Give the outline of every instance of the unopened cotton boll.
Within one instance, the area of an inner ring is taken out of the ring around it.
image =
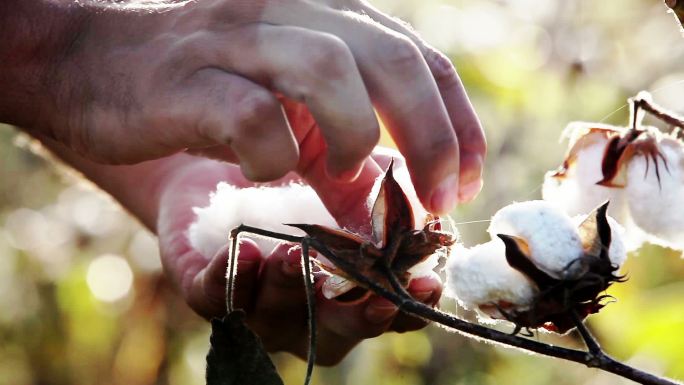
[[[627,172],[628,182],[625,190],[629,207],[634,223],[651,236],[650,241],[669,247],[682,250],[684,246],[684,148],[679,141],[670,138],[666,138],[658,143],[658,149],[661,156],[651,157],[647,155],[637,155],[630,161]]]
[[[532,260],[537,266],[551,275],[557,277],[573,261],[583,254],[582,243],[575,225],[568,215],[550,203],[539,200],[511,204],[498,211],[492,219],[488,231],[493,239],[499,234],[515,236],[524,240],[529,247]]]
[[[222,182],[217,185],[217,190],[211,194],[209,206],[201,208],[193,208],[197,218],[189,229],[188,235],[191,245],[205,257],[210,258],[228,242],[230,230],[240,225],[244,224],[263,229],[294,235],[303,235],[302,231],[283,224],[287,223],[312,223],[337,228],[337,224],[311,187],[295,183],[277,187],[261,187],[239,188]],[[245,234],[256,242],[265,256],[281,241],[264,237],[255,237]]]
[[[454,249],[454,254],[448,261],[445,269],[447,277],[445,287],[447,296],[457,299],[458,303],[464,308],[477,311],[493,318],[503,318],[496,306],[505,307],[509,310],[525,310],[533,300],[536,291],[529,280],[521,273],[509,266],[506,260],[504,243],[498,238],[485,243],[469,248],[458,246]]]

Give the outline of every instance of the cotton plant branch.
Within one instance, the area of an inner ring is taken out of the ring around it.
[[[411,297],[402,287],[391,269],[385,269],[386,279],[392,284],[389,288],[379,284],[374,280],[363,274],[348,260],[341,258],[322,242],[310,236],[294,236],[243,225],[231,231],[234,246],[241,233],[249,233],[259,236],[269,237],[289,242],[301,244],[306,251],[302,253],[305,267],[308,265],[308,248],[311,247],[330,260],[339,269],[351,279],[371,292],[388,300],[398,307],[400,311],[441,325],[469,337],[546,356],[579,363],[591,368],[596,368],[645,385],[682,385],[679,382],[644,371],[614,359],[605,353],[576,314],[576,326],[589,350],[585,351],[557,346],[506,333],[460,319],[452,314],[430,307]],[[307,289],[311,288],[310,277],[307,273]],[[235,253],[231,257],[231,265],[235,265]],[[307,297],[313,301],[313,296],[309,293]],[[313,337],[316,331],[310,328]],[[310,345],[311,350],[315,350],[315,345]],[[313,325],[314,319],[310,318],[309,322]],[[229,284],[229,293],[233,293]],[[233,283],[230,275],[229,282]]]
[[[639,110],[644,110],[663,122],[680,130],[684,130],[684,118],[652,102],[651,96],[648,92],[642,91],[633,98],[629,99],[629,103],[632,107],[633,111],[632,122],[632,128],[638,128],[639,120],[637,117]],[[673,3],[679,3],[679,17],[684,19],[684,0],[668,0]]]

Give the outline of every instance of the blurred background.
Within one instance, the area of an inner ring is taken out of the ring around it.
[[[123,384],[203,385],[204,359],[208,346],[209,325],[190,311],[162,278],[155,239],[108,198],[64,175],[20,144],[13,129],[0,126],[0,385]],[[487,223],[466,223],[489,218],[498,208],[511,202],[539,198],[543,173],[561,162],[566,145],[557,140],[568,121],[579,120],[627,124],[626,98],[643,89],[651,91],[659,104],[684,113],[684,41],[679,26],[660,0],[552,1],[516,0],[373,0],[379,8],[410,22],[428,41],[452,57],[487,131],[490,149],[484,191],[476,201],[452,213],[467,246],[485,241]],[[338,367],[316,369],[316,385],[385,384],[618,384],[619,379],[584,367],[478,343],[434,326],[404,335],[390,334],[363,343]],[[609,290],[620,300],[590,319],[590,325],[610,353],[637,366],[684,380],[684,262],[679,252],[648,245],[632,256],[625,268],[631,280]],[[285,353],[274,356],[287,384],[302,383],[304,364]],[[573,335],[560,339],[541,333],[540,340],[579,346]],[[444,300],[443,307],[455,311],[454,304]]]

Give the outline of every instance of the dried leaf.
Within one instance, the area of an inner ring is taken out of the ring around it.
[[[244,321],[245,313],[237,309],[221,319],[215,318],[211,320],[212,332],[210,339],[211,345],[207,358],[206,385],[243,385],[248,384],[271,385],[284,385],[270,358],[266,352],[258,336],[248,328]]]
[[[608,258],[608,251],[611,241],[611,230],[607,218],[607,211],[609,202],[606,202],[590,213],[584,221],[578,226],[578,230],[585,254],[599,256],[602,258]]]

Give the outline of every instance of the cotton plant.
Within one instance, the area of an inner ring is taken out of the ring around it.
[[[645,241],[684,251],[684,157],[684,145],[679,127],[665,134],[657,128],[641,124],[645,109],[672,126],[681,127],[683,122],[674,115],[652,104],[650,95],[641,93],[630,101],[632,106],[632,122],[628,128],[590,123],[571,123],[563,136],[569,139],[569,148],[562,164],[557,170],[546,173],[543,189],[543,198],[563,209],[570,215],[585,214],[593,207],[607,200],[611,201],[610,215],[624,226],[627,234],[626,241],[628,249],[636,249]]]
[[[433,234],[432,229],[439,229],[447,223],[434,217],[422,206],[412,185],[408,171],[405,166],[396,166],[386,175],[377,179],[366,202],[372,214],[371,226],[372,230],[369,239],[340,227],[310,186],[295,182],[288,183],[280,186],[267,186],[240,188],[222,182],[218,184],[215,192],[211,194],[208,206],[195,208],[196,220],[189,228],[188,235],[192,246],[207,258],[211,258],[227,243],[227,231],[244,224],[270,231],[299,236],[312,231],[326,231],[330,233],[329,237],[338,236],[352,242],[353,253],[364,243],[379,250],[389,243],[393,232],[399,230],[391,228],[387,218],[395,215],[395,209],[403,210],[401,226],[421,234]],[[359,302],[370,294],[364,290],[352,290],[358,286],[349,280],[323,255],[316,260],[320,268],[329,275],[322,284],[321,291],[326,298],[349,302]],[[406,285],[413,279],[428,276],[434,273],[440,258],[446,255],[452,242],[446,240],[442,244],[415,258],[406,269]],[[282,241],[273,238],[251,235],[265,256]],[[302,225],[287,225],[298,223]]]
[[[626,251],[622,239],[622,228],[606,215],[607,203],[586,215],[572,218],[550,203],[543,201],[526,201],[512,204],[501,209],[493,216],[488,232],[493,240],[470,248],[459,246],[447,263],[447,296],[454,298],[464,308],[477,311],[483,321],[506,320],[516,324],[516,330],[543,328],[547,330],[564,333],[576,326],[573,317],[583,318],[598,311],[603,307],[601,294],[613,283],[621,280],[617,272],[626,258]]]
[[[224,184],[218,186],[207,207],[196,209],[197,219],[188,232],[192,245],[209,258],[225,245],[229,232],[231,241],[227,278],[227,316],[212,320],[211,350],[207,358],[208,385],[221,383],[227,365],[240,376],[268,375],[272,384],[283,384],[258,338],[246,325],[244,312],[233,307],[233,285],[237,267],[237,245],[241,236],[254,236],[264,254],[282,240],[301,245],[309,329],[309,351],[305,385],[310,383],[316,351],[316,327],[314,281],[327,274],[321,287],[323,295],[341,302],[356,303],[373,294],[385,298],[407,314],[437,323],[467,335],[513,347],[602,369],[641,383],[674,385],[673,381],[653,375],[615,360],[605,353],[582,322],[586,317],[600,311],[606,304],[608,287],[624,280],[620,269],[626,258],[628,232],[607,214],[615,198],[622,211],[629,204],[602,190],[596,190],[596,196],[603,201],[594,207],[580,199],[582,182],[592,189],[596,185],[576,178],[576,215],[569,215],[557,202],[533,201],[514,203],[499,210],[492,218],[489,229],[491,241],[468,248],[458,243],[458,236],[450,221],[432,216],[420,205],[405,168],[390,165],[384,176],[378,179],[368,198],[368,208],[371,214],[368,232],[361,234],[339,227],[310,188],[297,183],[274,187],[238,188]],[[440,258],[446,258],[446,295],[455,299],[460,306],[478,312],[480,324],[469,322],[418,301],[406,290],[411,279],[435,273]],[[527,338],[536,329],[564,334],[576,328],[585,343],[587,350],[566,348]],[[511,322],[515,333],[506,333],[488,327],[491,322]],[[258,371],[251,363],[247,366],[232,364],[257,357]],[[569,173],[590,157],[582,157],[567,168]],[[313,278],[311,267],[318,265],[321,274]],[[594,150],[595,160],[601,151]],[[617,173],[611,184],[619,180]],[[308,252],[316,250],[315,258]],[[663,150],[665,160],[670,155]]]

